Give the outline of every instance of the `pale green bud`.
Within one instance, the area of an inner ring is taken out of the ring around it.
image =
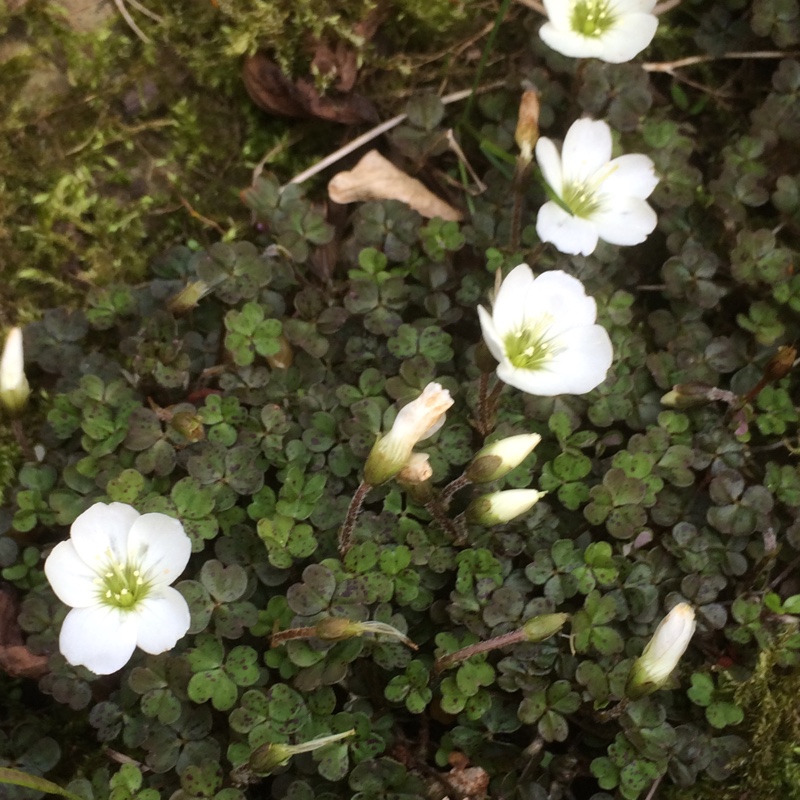
[[[569,618],[569,615],[565,613],[554,613],[538,615],[526,621],[523,626],[523,630],[526,641],[531,642],[541,642],[552,636],[560,630]]]
[[[16,327],[10,330],[6,339],[0,363],[0,404],[8,415],[14,417],[18,416],[24,408],[30,395],[30,388],[24,370],[23,336],[20,328]]]
[[[286,765],[293,756],[298,754],[312,751],[351,736],[355,733],[354,728],[344,732],[321,737],[300,744],[294,745],[275,743],[267,743],[257,748],[250,756],[248,763],[249,768],[254,772],[260,775],[268,774],[277,768]]]
[[[200,300],[213,290],[205,281],[198,280],[190,283],[177,294],[172,297],[167,303],[168,309],[174,314],[179,316],[186,313],[196,307]]]
[[[369,486],[376,486],[389,480],[399,473],[408,463],[415,445],[420,441],[434,434],[444,423],[446,411],[452,406],[453,401],[448,390],[443,389],[439,383],[429,383],[418,398],[404,406],[398,413],[391,430],[377,441],[370,452],[365,465],[364,480]]]
[[[546,493],[531,489],[513,489],[486,494],[472,500],[465,512],[466,519],[470,522],[485,525],[493,525],[505,523],[530,510]]]
[[[640,657],[635,661],[627,680],[625,692],[629,698],[636,699],[660,689],[668,680],[686,649],[694,633],[696,625],[694,610],[688,603],[680,603],[673,608],[659,624]]]
[[[525,459],[541,441],[541,435],[534,433],[511,436],[494,442],[482,448],[475,456],[466,470],[466,476],[472,483],[484,483],[498,480],[522,463]]]

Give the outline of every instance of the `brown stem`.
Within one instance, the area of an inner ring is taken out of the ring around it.
[[[448,515],[438,499],[433,499],[424,505],[425,507],[443,529],[453,540],[454,544],[459,544],[463,542],[464,538],[464,533]]]
[[[623,698],[617,705],[604,711],[600,712],[595,715],[596,720],[602,723],[615,719],[621,716],[627,708],[630,702],[629,698]]]
[[[26,461],[36,461],[36,454],[24,430],[21,419],[16,418],[11,420],[10,427]]]
[[[270,648],[278,647],[286,641],[294,639],[304,639],[316,637],[316,625],[310,627],[294,628],[281,631],[274,631],[270,640]]]
[[[479,433],[484,437],[488,434],[486,415],[489,380],[489,373],[482,372],[479,379],[478,417],[477,421]]]
[[[464,473],[449,484],[441,491],[439,498],[439,502],[443,507],[447,507],[448,502],[455,493],[472,483],[465,473]]]
[[[521,158],[517,158],[517,166],[512,187],[513,195],[512,221],[510,239],[510,247],[512,251],[516,251],[519,247],[521,236],[521,223],[525,178],[528,170],[529,162],[525,163]]]
[[[362,481],[354,494],[347,512],[345,520],[340,530],[338,539],[339,543],[339,554],[343,559],[352,546],[352,535],[364,501],[371,488],[366,482]]]
[[[474,655],[486,652],[497,648],[515,644],[526,641],[525,632],[522,628],[484,641],[478,642],[437,659],[434,665],[434,672],[439,673],[459,662],[464,660]]]

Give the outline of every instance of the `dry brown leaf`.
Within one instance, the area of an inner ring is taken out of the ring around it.
[[[429,218],[438,217],[450,221],[457,221],[463,218],[461,212],[435,195],[419,181],[396,167],[376,150],[371,150],[360,160],[352,170],[341,172],[334,176],[328,184],[329,197],[336,203],[345,204],[353,202],[372,200],[393,199],[404,202],[423,216]]]
[[[255,104],[268,112],[282,116],[302,118],[316,118],[344,124],[375,123],[378,119],[377,111],[368,99],[356,93],[321,95],[310,78],[300,78],[294,81],[286,77],[278,65],[264,53],[259,52],[245,61],[242,74],[246,90]]]

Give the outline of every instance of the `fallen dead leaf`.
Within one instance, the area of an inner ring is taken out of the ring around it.
[[[277,115],[295,118],[313,118],[344,124],[374,123],[378,121],[378,114],[372,103],[362,95],[353,92],[321,94],[310,78],[289,79],[275,62],[264,53],[260,51],[246,60],[243,69],[243,80],[247,91],[254,103],[264,110]]]
[[[345,204],[353,202],[372,200],[393,199],[404,202],[423,216],[429,218],[438,217],[452,222],[462,219],[462,213],[435,195],[419,181],[396,167],[376,150],[371,150],[360,160],[352,170],[340,172],[332,178],[328,185],[329,197],[336,203]]]

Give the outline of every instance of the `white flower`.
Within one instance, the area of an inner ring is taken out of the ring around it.
[[[617,245],[633,245],[643,242],[657,225],[657,215],[645,200],[651,194],[658,182],[651,159],[641,154],[627,154],[612,160],[612,141],[610,128],[605,122],[581,119],[573,123],[565,137],[561,155],[551,139],[539,138],[535,149],[536,157],[544,179],[559,202],[552,200],[545,203],[538,212],[536,229],[541,241],[553,243],[562,253],[589,255],[595,250],[599,239]]]
[[[400,410],[389,433],[380,438],[373,447],[368,457],[365,467],[365,482],[374,487],[392,478],[405,467],[412,455],[413,448],[418,442],[431,436],[441,428],[445,420],[445,412],[454,404],[449,392],[437,383],[429,383],[418,397]]]
[[[146,652],[156,654],[171,649],[189,628],[190,616],[188,605],[180,593],[170,586],[184,570],[191,554],[191,542],[178,520],[161,513],[139,514],[131,505],[115,502],[110,504],[96,503],[78,517],[71,526],[70,540],[57,544],[45,562],[45,573],[56,595],[73,609],[66,616],[60,633],[59,648],[69,663],[84,666],[97,674],[111,674],[126,665],[137,646]]]
[[[610,63],[622,63],[630,60],[649,45],[655,34],[658,23],[657,17],[652,14],[657,0],[543,0],[548,20],[540,29],[540,37],[549,47],[566,56],[573,57],[594,57]]]
[[[23,409],[30,394],[30,388],[24,370],[23,336],[20,328],[16,327],[10,330],[7,336],[0,361],[0,403],[9,415],[16,416]]]
[[[696,630],[695,613],[692,607],[686,603],[680,603],[674,607],[658,625],[651,639],[646,646],[642,654],[634,663],[626,685],[626,695],[633,699],[652,693],[662,687],[676,667]]]
[[[495,299],[491,315],[481,306],[478,311],[486,345],[498,362],[497,373],[500,380],[525,392],[536,395],[582,394],[590,391],[604,380],[613,358],[611,342],[604,328],[595,324],[596,304],[593,298],[587,297],[580,281],[562,271],[547,271],[535,279],[528,265],[522,264],[513,269],[503,281]]]
[[[530,510],[546,493],[531,489],[511,489],[482,495],[472,500],[465,511],[466,519],[470,522],[487,525],[503,524]]]

